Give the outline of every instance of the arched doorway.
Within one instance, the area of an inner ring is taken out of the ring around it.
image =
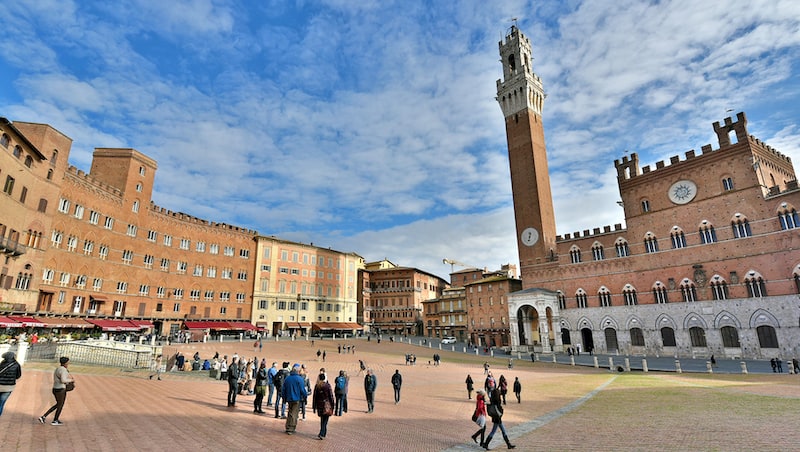
[[[591,353],[594,349],[594,346],[592,334],[592,330],[588,328],[581,328],[581,337],[584,351]]]
[[[617,331],[613,328],[607,328],[603,331],[605,332],[606,346],[607,352],[610,353],[616,352],[618,350]]]
[[[541,342],[539,332],[539,314],[537,310],[531,306],[525,305],[518,309],[517,314],[519,341],[519,345],[529,345],[527,346],[541,345]]]
[[[568,328],[563,328],[561,329],[562,343],[564,345],[571,345],[570,333]]]

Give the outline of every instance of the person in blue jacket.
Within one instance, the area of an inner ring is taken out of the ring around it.
[[[281,389],[283,399],[288,403],[288,407],[285,426],[285,432],[290,435],[294,434],[298,423],[299,411],[301,401],[307,398],[308,394],[303,376],[300,374],[301,364],[294,364],[291,371],[284,381]]]

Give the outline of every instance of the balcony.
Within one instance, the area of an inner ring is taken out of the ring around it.
[[[17,257],[25,254],[27,247],[18,243],[18,241],[14,240],[4,237],[0,238],[0,252],[1,252],[12,257]]]

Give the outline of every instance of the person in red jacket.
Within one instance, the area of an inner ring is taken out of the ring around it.
[[[479,388],[476,392],[476,406],[474,414],[475,422],[481,428],[475,432],[471,437],[475,443],[478,443],[477,438],[480,435],[480,444],[484,444],[487,414],[485,400],[485,391]]]

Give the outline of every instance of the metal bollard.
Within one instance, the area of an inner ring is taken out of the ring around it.
[[[599,368],[599,364],[597,356],[593,356],[593,360],[594,366],[595,368]]]
[[[625,366],[625,370],[628,372],[630,372],[631,369],[630,364],[630,360],[627,356],[624,360]]]
[[[789,374],[794,374],[794,368],[792,360],[788,360],[786,361]]]
[[[741,361],[740,363],[742,374],[748,374],[747,366],[745,361]]]
[[[614,366],[613,357],[609,356],[608,360],[609,364],[609,370],[612,371],[614,370]]]
[[[676,359],[675,361],[675,365],[676,373],[682,373],[681,365],[679,360]]]
[[[713,373],[713,371],[712,366],[710,361],[706,361],[707,371],[709,373]]]
[[[570,356],[570,358],[571,366],[575,366],[575,358],[574,356]]]
[[[552,357],[552,361],[553,363],[557,363],[557,358],[555,353],[553,353]]]
[[[642,361],[642,368],[643,372],[647,373],[649,371],[646,358],[643,358]]]

